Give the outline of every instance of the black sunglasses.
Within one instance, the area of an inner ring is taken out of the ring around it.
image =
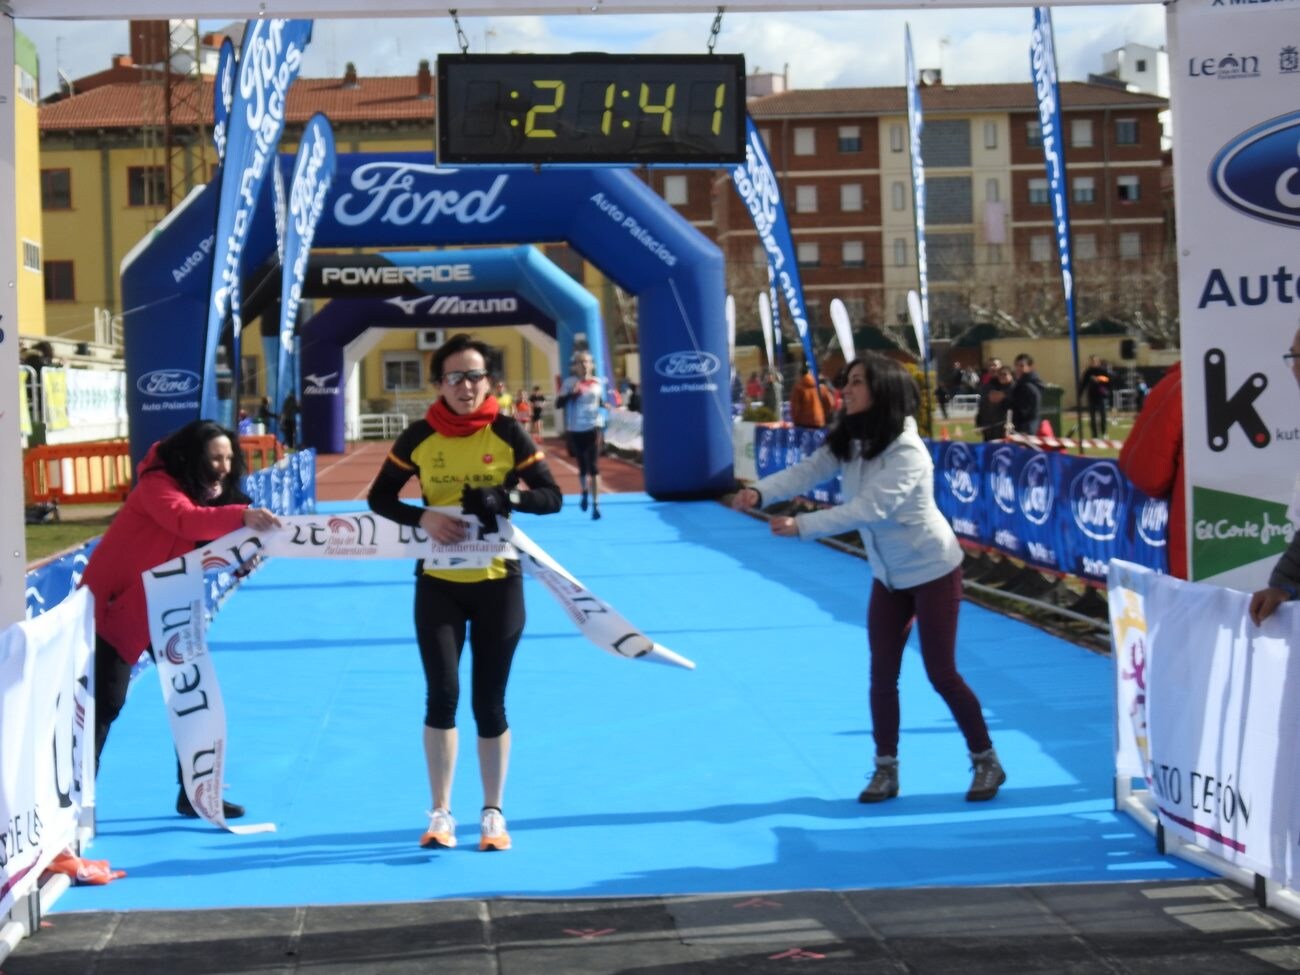
[[[471,370],[469,371],[454,371],[445,373],[442,378],[442,384],[454,386],[460,385],[464,380],[468,380],[472,384],[476,384],[486,378],[490,374],[484,370]]]

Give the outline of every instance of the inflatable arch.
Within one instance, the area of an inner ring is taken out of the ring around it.
[[[299,328],[302,353],[302,443],[333,454],[344,450],[345,415],[356,406],[346,396],[347,379],[355,360],[344,351],[371,327],[442,328],[461,330],[489,325],[533,326],[530,339],[546,353],[551,375],[564,371],[559,364],[568,362],[578,336],[586,336],[600,375],[608,375],[608,360],[598,302],[586,289],[531,245],[516,248],[384,253],[363,256],[363,263],[353,268],[346,257],[332,256],[319,277],[314,267],[309,277],[308,294],[401,293],[385,301],[336,297],[319,313]],[[313,284],[327,275],[334,285],[317,290]]]
[[[724,266],[721,251],[627,169],[519,169],[488,167],[442,168],[424,154],[343,154],[313,243],[316,248],[423,247],[565,241],[638,301],[646,491],[660,499],[716,496],[732,486],[731,426],[724,313]],[[197,415],[217,194],[216,182],[196,191],[123,261],[122,282],[132,456],[138,460],[153,441]],[[262,266],[275,250],[267,180],[267,201],[250,229],[244,249],[245,271]],[[292,158],[282,155],[280,165],[288,169]]]

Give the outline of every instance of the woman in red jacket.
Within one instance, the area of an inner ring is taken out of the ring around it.
[[[242,471],[242,455],[233,447],[235,435],[211,421],[195,420],[153,445],[137,469],[137,483],[91,556],[81,581],[94,594],[96,634],[95,669],[95,746],[96,768],[111,725],[125,703],[132,667],[146,651],[151,649],[142,572],[244,526],[261,532],[279,526],[279,520],[270,510],[251,507],[239,487]],[[177,811],[188,817],[196,816],[182,785],[177,799]],[[227,820],[243,815],[243,808],[232,803],[224,803]]]

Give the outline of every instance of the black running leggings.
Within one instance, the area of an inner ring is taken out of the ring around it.
[[[468,630],[472,654],[472,706],[479,737],[496,739],[508,729],[505,711],[505,692],[513,656],[524,628],[525,618],[522,576],[467,583],[451,582],[423,574],[417,578],[415,601],[415,625],[427,687],[425,726],[442,730],[454,729],[459,695],[459,663]]]

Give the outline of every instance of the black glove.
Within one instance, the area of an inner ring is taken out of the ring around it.
[[[501,486],[472,488],[467,483],[462,490],[462,511],[466,514],[477,516],[486,533],[495,533],[498,529],[497,518],[507,516],[512,509],[507,489]]]

